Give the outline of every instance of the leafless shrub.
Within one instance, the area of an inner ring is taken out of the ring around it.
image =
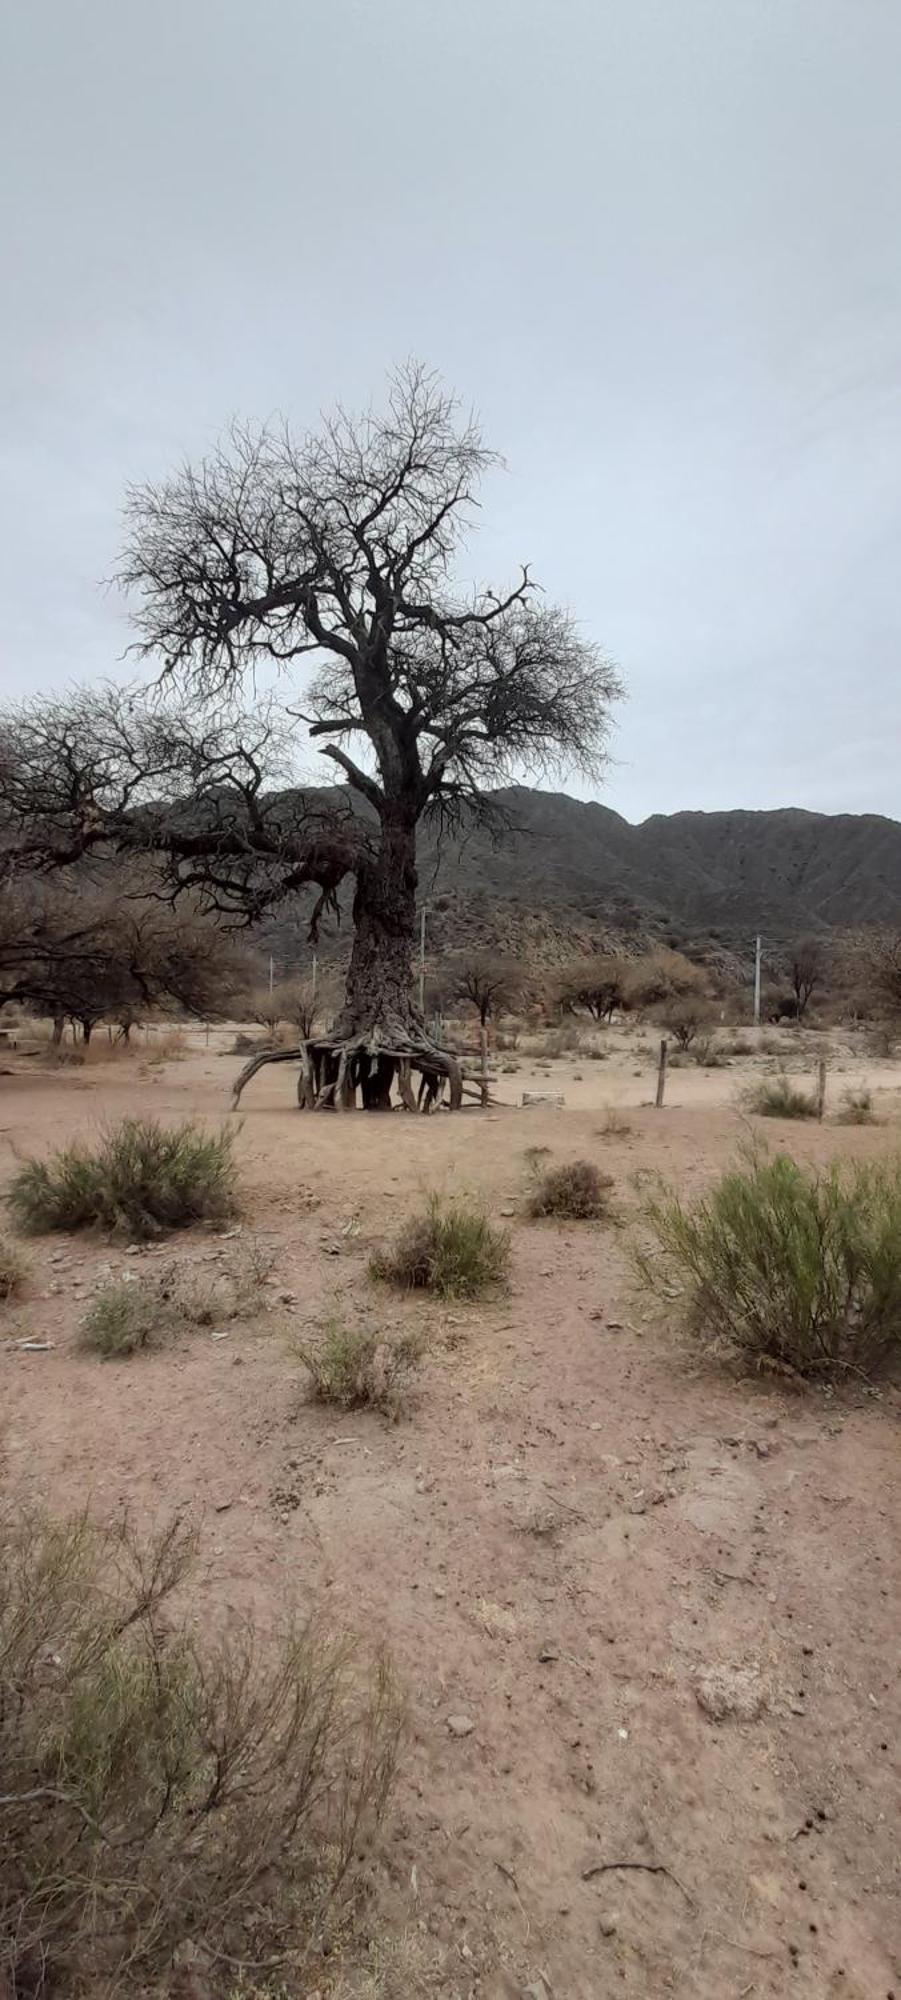
[[[0,1976],[17,1996],[59,1991],[123,1996],[148,1989],[178,1956],[197,1951],[216,1978],[231,1988],[252,1965],[300,1967],[331,1900],[348,1884],[365,1831],[380,1817],[390,1788],[400,1729],[399,1703],[384,1663],[364,1668],[349,1643],[288,1624],[277,1642],[262,1644],[250,1624],[235,1625],[220,1639],[203,1636],[177,1607],[172,1593],[186,1582],[194,1552],[193,1538],[177,1522],[144,1544],[127,1528],[96,1528],[85,1517],[59,1524],[40,1516],[0,1522]]]

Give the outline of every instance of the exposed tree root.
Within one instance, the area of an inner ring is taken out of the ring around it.
[[[448,1109],[459,1110],[463,1093],[462,1071],[456,1057],[424,1036],[397,1038],[399,1046],[386,1047],[375,1030],[343,1038],[316,1037],[287,1049],[261,1051],[250,1059],[234,1082],[233,1108],[237,1107],[245,1086],[262,1067],[270,1063],[299,1062],[297,1101],[300,1109],[345,1111],[355,1108],[359,1099],[365,1110],[392,1110],[392,1086],[396,1087],[404,1111],[428,1113],[447,1091]],[[414,1090],[413,1073],[419,1076],[418,1092]]]

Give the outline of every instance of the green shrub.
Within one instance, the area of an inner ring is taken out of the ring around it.
[[[611,1176],[600,1173],[593,1162],[578,1160],[548,1170],[537,1179],[528,1199],[528,1211],[533,1218],[556,1217],[567,1219],[598,1219],[610,1214],[609,1191],[614,1184]]]
[[[314,1346],[298,1339],[294,1349],[310,1375],[313,1399],[345,1409],[373,1407],[396,1422],[406,1404],[413,1377],[420,1365],[425,1347],[424,1336],[415,1331],[389,1336],[376,1329],[348,1326],[333,1318],[327,1323],[321,1341]]]
[[[370,1262],[371,1276],[403,1288],[428,1290],[446,1298],[472,1298],[507,1282],[510,1246],[508,1233],[493,1226],[482,1208],[458,1200],[443,1204],[438,1196],[432,1196],[423,1214],[411,1218],[401,1229],[393,1246],[375,1253]]]
[[[27,1267],[17,1247],[6,1238],[0,1236],[0,1302],[4,1303],[16,1296],[23,1286],[27,1273]]]
[[[56,1152],[47,1161],[29,1160],[14,1177],[8,1198],[18,1224],[31,1233],[98,1227],[138,1239],[152,1238],[196,1222],[221,1223],[238,1212],[233,1129],[209,1135],[192,1123],[167,1128],[149,1120],[126,1119],[106,1133],[95,1149],[77,1144]]]
[[[746,1095],[745,1101],[748,1109],[757,1115],[785,1119],[798,1119],[815,1118],[817,1114],[817,1105],[814,1097],[792,1086],[787,1077],[781,1074],[775,1078],[764,1080],[750,1089]]]
[[[878,1122],[873,1106],[871,1091],[866,1086],[857,1091],[849,1090],[844,1093],[843,1105],[837,1116],[836,1122],[847,1125],[862,1125],[873,1124]]]
[[[804,1376],[839,1376],[849,1371],[867,1375],[901,1347],[901,1160],[888,1167],[858,1164],[843,1171],[834,1166],[819,1176],[782,1155],[761,1159],[752,1155],[744,1166],[725,1175],[706,1200],[689,1209],[672,1190],[664,1189],[647,1205],[646,1216],[657,1254],[639,1253],[638,1264],[642,1279],[668,1300],[681,1288],[688,1324],[708,1345],[728,1347],[764,1365],[776,1365]]]
[[[350,1884],[361,1843],[387,1802],[399,1736],[400,1706],[384,1664],[363,1665],[348,1642],[291,1624],[265,1642],[233,1618],[218,1639],[194,1626],[173,1595],[189,1578],[194,1541],[177,1523],[143,1546],[125,1529],[94,1528],[85,1518],[59,1525],[39,1516],[0,1525],[0,1980],[9,1994],[72,1993],[135,1994],[168,1990],[174,1953],[220,1968],[273,1959],[295,1976],[320,1933],[330,1899]]]

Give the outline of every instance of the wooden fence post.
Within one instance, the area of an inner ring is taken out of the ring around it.
[[[827,1066],[825,1058],[821,1058],[818,1063],[816,1107],[818,1120],[822,1122],[824,1114],[826,1089],[826,1076]]]
[[[656,1094],[656,1108],[662,1108],[664,1101],[664,1097],[667,1066],[667,1054],[668,1048],[667,1039],[661,1039]]]
[[[481,1022],[480,1029],[481,1077],[481,1108],[487,1108],[489,1104],[488,1051],[488,1032],[486,1022]]]

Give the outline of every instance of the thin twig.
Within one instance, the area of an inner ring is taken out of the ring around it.
[[[588,1522],[588,1517],[578,1509],[562,1499],[554,1492],[546,1482],[542,1482],[545,1489],[557,1505],[583,1522]]]
[[[674,1874],[664,1864],[651,1864],[638,1861],[617,1861],[610,1863],[600,1863],[592,1864],[582,1871],[582,1880],[588,1880],[608,1872],[629,1871],[646,1872],[652,1874],[661,1875],[671,1880],[694,1910],[699,1909],[695,1899]]]
[[[777,1958],[782,1956],[780,1949],[763,1949],[750,1946],[733,1939],[711,1927],[707,1930],[709,1935],[716,1937],[733,1949],[737,1951],[763,1959]]]

